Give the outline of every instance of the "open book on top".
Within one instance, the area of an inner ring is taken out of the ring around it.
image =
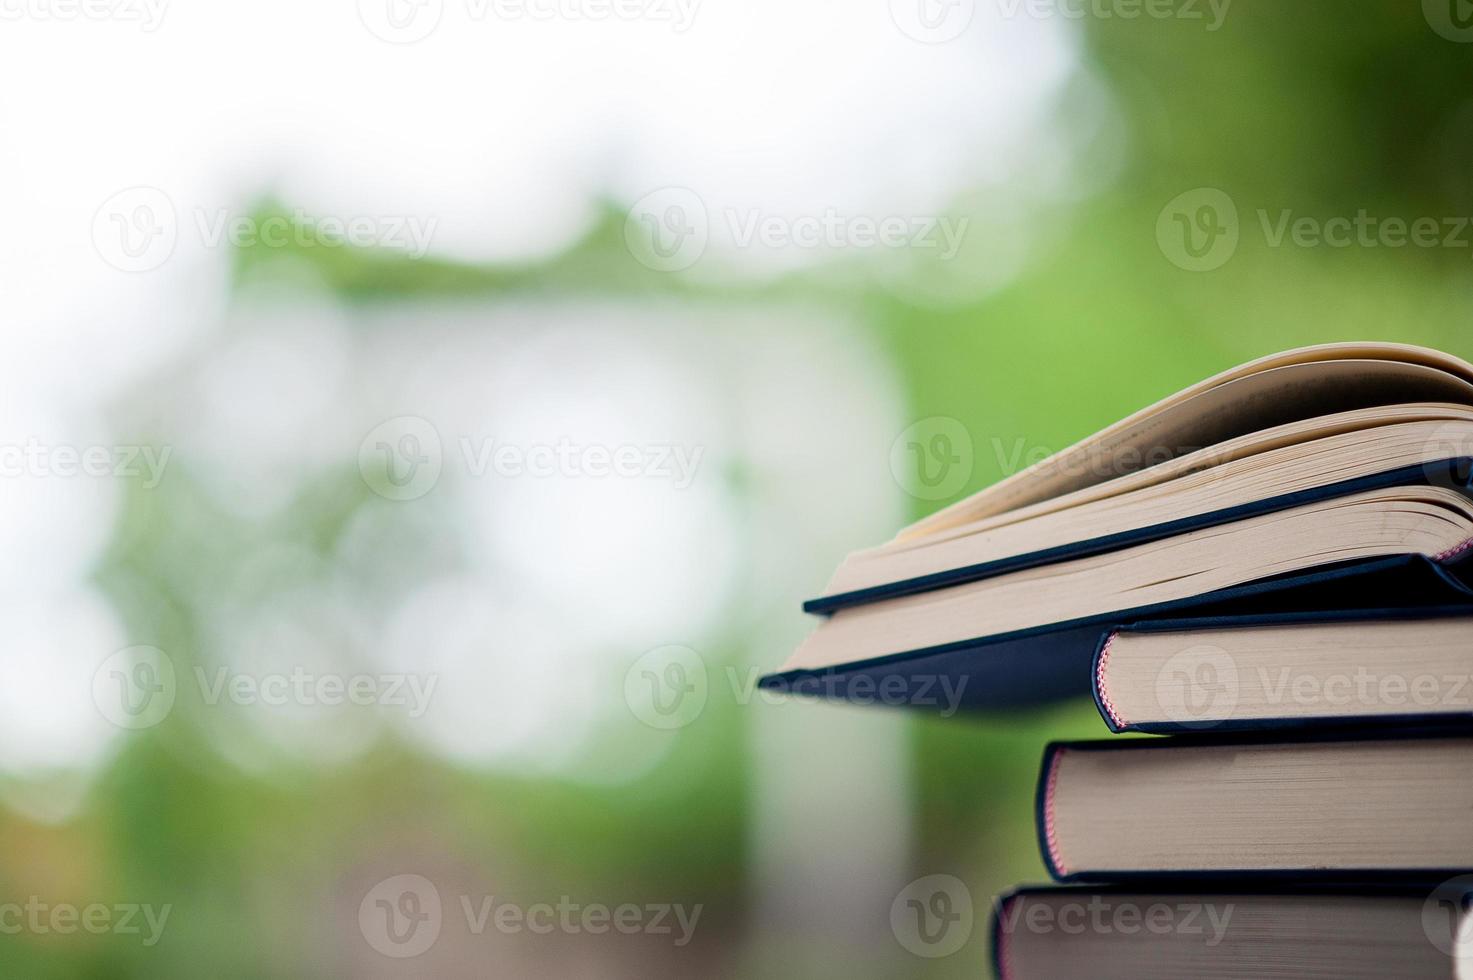
[[[1087,663],[1102,625],[1120,626],[1166,612],[1315,610],[1392,594],[1394,604],[1421,602],[1411,582],[1436,584],[1427,601],[1458,602],[1468,597],[1455,566],[1473,547],[1473,501],[1467,492],[1473,445],[1473,366],[1447,354],[1407,345],[1358,343],[1313,347],[1263,358],[1188,388],[902,531],[894,541],[846,557],[824,594],[805,607],[827,617],[766,686],[861,669],[875,679],[915,673],[985,675],[987,654],[1048,653]],[[1044,697],[1075,692],[1088,682],[1084,671],[1078,684],[1036,686]]]

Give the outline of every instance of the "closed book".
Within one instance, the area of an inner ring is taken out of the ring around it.
[[[1037,793],[1038,837],[1049,872],[1059,881],[1115,881],[1136,878],[1272,878],[1301,880],[1383,880],[1435,882],[1473,871],[1473,733],[1405,732],[1374,738],[1347,734],[1283,741],[1243,736],[1230,739],[1136,738],[1053,744],[1046,750]]]
[[[1293,728],[1456,725],[1473,721],[1473,606],[1409,611],[1404,609],[1355,610],[1309,617],[1298,615],[1254,616],[1141,623],[1104,636],[1091,672],[1095,701],[1111,730],[1118,732],[1227,732]]]
[[[1027,888],[1002,897],[993,908],[992,933],[995,970],[1000,980],[1051,980],[1086,976],[1096,980],[1260,980],[1274,976],[1302,980],[1466,980],[1473,968],[1473,923],[1468,900],[1473,881],[1452,879],[1430,889],[1365,887],[1314,890],[1291,886],[1282,892],[1263,888],[1155,891],[1127,889]]]

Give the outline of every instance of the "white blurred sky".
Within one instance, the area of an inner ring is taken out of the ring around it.
[[[130,19],[65,21],[33,16],[7,20],[0,34],[0,199],[7,219],[0,233],[0,284],[9,356],[24,350],[29,384],[50,386],[58,397],[107,390],[173,345],[212,311],[226,257],[199,241],[198,211],[243,207],[267,191],[316,215],[417,217],[436,222],[433,250],[464,258],[520,260],[567,246],[585,229],[601,196],[628,203],[670,185],[693,188],[713,211],[758,208],[765,214],[935,214],[962,188],[1000,184],[1046,170],[1060,148],[1047,115],[1075,67],[1075,41],[1065,20],[1004,19],[992,3],[976,4],[968,30],[946,44],[922,44],[899,29],[889,4],[750,0],[697,3],[684,33],[665,22],[475,18],[470,0],[428,0],[444,9],[437,30],[413,45],[386,44],[349,3],[174,1],[151,32]],[[94,214],[113,194],[135,185],[162,189],[181,215],[175,258],[148,275],[123,275],[100,261],[90,236]],[[394,0],[362,0],[370,14]],[[77,369],[89,371],[91,385],[75,384]]]
[[[708,446],[700,479],[688,490],[570,480],[450,488],[477,563],[382,612],[387,663],[427,653],[451,670],[520,671],[496,737],[466,738],[487,703],[453,693],[414,735],[463,762],[507,761],[528,745],[552,746],[550,718],[569,739],[597,733],[546,711],[573,688],[554,681],[610,649],[702,638],[728,619],[755,583],[788,599],[815,570],[789,556],[799,546],[824,554],[876,537],[899,516],[883,459],[904,412],[884,361],[857,343],[854,326],[801,311],[761,312],[727,348],[680,333],[681,310],[649,327],[646,311],[596,304],[502,314],[516,329],[450,333],[439,348],[402,339],[360,350],[349,315],[325,295],[273,305],[230,298],[228,250],[204,242],[197,222],[220,209],[242,211],[265,193],[316,216],[416,218],[437,223],[430,254],[470,261],[535,261],[577,241],[604,200],[622,207],[662,187],[691,188],[712,212],[755,209],[776,216],[940,214],[961,192],[1002,188],[1011,198],[1009,233],[1028,194],[1055,191],[1067,145],[1051,113],[1077,70],[1077,41],[1065,20],[1002,19],[997,5],[961,0],[971,24],[946,44],[908,36],[904,1],[705,0],[682,32],[666,21],[478,20],[465,0],[427,0],[439,27],[415,44],[390,44],[374,33],[390,3],[175,0],[150,32],[131,19],[56,20],[40,2],[10,8],[0,34],[0,440],[86,444],[122,438],[108,418],[119,398],[146,402],[182,456],[231,512],[267,515],[320,467],[352,462],[361,432],[407,408],[454,431],[484,417],[530,441],[570,432],[588,443],[680,438]],[[87,582],[118,513],[119,488],[105,481],[0,480],[3,601],[34,609],[87,610],[76,627],[47,638],[34,613],[6,636],[0,658],[25,667],[37,690],[131,642]],[[42,697],[0,714],[0,767],[23,773],[94,764],[114,736],[80,701]],[[262,608],[223,611],[221,659],[264,636],[279,650],[326,630],[336,647],[353,648],[354,597],[322,583]],[[154,269],[127,273],[108,264],[93,235],[100,207],[136,186],[163,192],[178,217],[173,256]],[[338,759],[367,745],[370,733],[268,716],[265,746]],[[758,514],[738,512],[722,468],[742,464],[765,476]],[[499,659],[457,638],[482,627],[507,635]],[[357,396],[386,377],[402,385],[387,401]],[[467,595],[514,580],[472,616]],[[409,310],[387,314],[410,323],[449,314]],[[856,474],[853,445],[879,447]],[[37,661],[38,646],[57,650],[52,668]],[[221,745],[241,746],[228,719]],[[160,382],[178,362],[187,380]]]

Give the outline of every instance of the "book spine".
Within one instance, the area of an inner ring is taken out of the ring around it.
[[[1134,730],[1119,713],[1109,695],[1106,674],[1112,649],[1122,630],[1110,630],[1103,634],[1092,658],[1091,679],[1091,689],[1094,702],[1104,722],[1111,732],[1118,734]]]
[[[991,956],[994,974],[1000,980],[1009,980],[1013,977],[1010,947],[1010,929],[1008,924],[1015,921],[1012,915],[1012,906],[1023,899],[1022,891],[1014,890],[998,896],[993,906],[991,925]]]
[[[1054,880],[1062,882],[1068,880],[1071,873],[1064,860],[1055,817],[1055,809],[1060,761],[1067,750],[1063,743],[1051,743],[1045,751],[1035,796],[1036,829],[1041,855],[1047,870]]]

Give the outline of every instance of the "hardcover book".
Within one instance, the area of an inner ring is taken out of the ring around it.
[[[1111,731],[1165,733],[1378,725],[1448,725],[1473,721],[1473,606],[1410,612],[1403,610],[1359,610],[1317,617],[1267,616],[1145,623],[1107,634],[1102,643],[1091,674],[1096,702]]]
[[[1452,881],[1432,890],[1396,890],[1367,887],[1317,891],[1293,887],[1281,893],[1266,889],[1159,892],[1070,888],[1023,888],[1001,898],[995,906],[992,929],[995,970],[1000,980],[1055,980],[1066,977],[1089,977],[1095,980],[1259,980],[1266,977],[1322,978],[1326,980],[1460,980],[1473,974],[1473,926],[1468,893],[1473,883]]]
[[[1473,872],[1473,734],[1403,734],[1384,738],[1336,737],[1275,742],[1259,740],[1122,739],[1050,745],[1045,755],[1038,790],[1038,835],[1048,871],[1059,881],[1108,881],[1145,877],[1276,877],[1437,882]]]

